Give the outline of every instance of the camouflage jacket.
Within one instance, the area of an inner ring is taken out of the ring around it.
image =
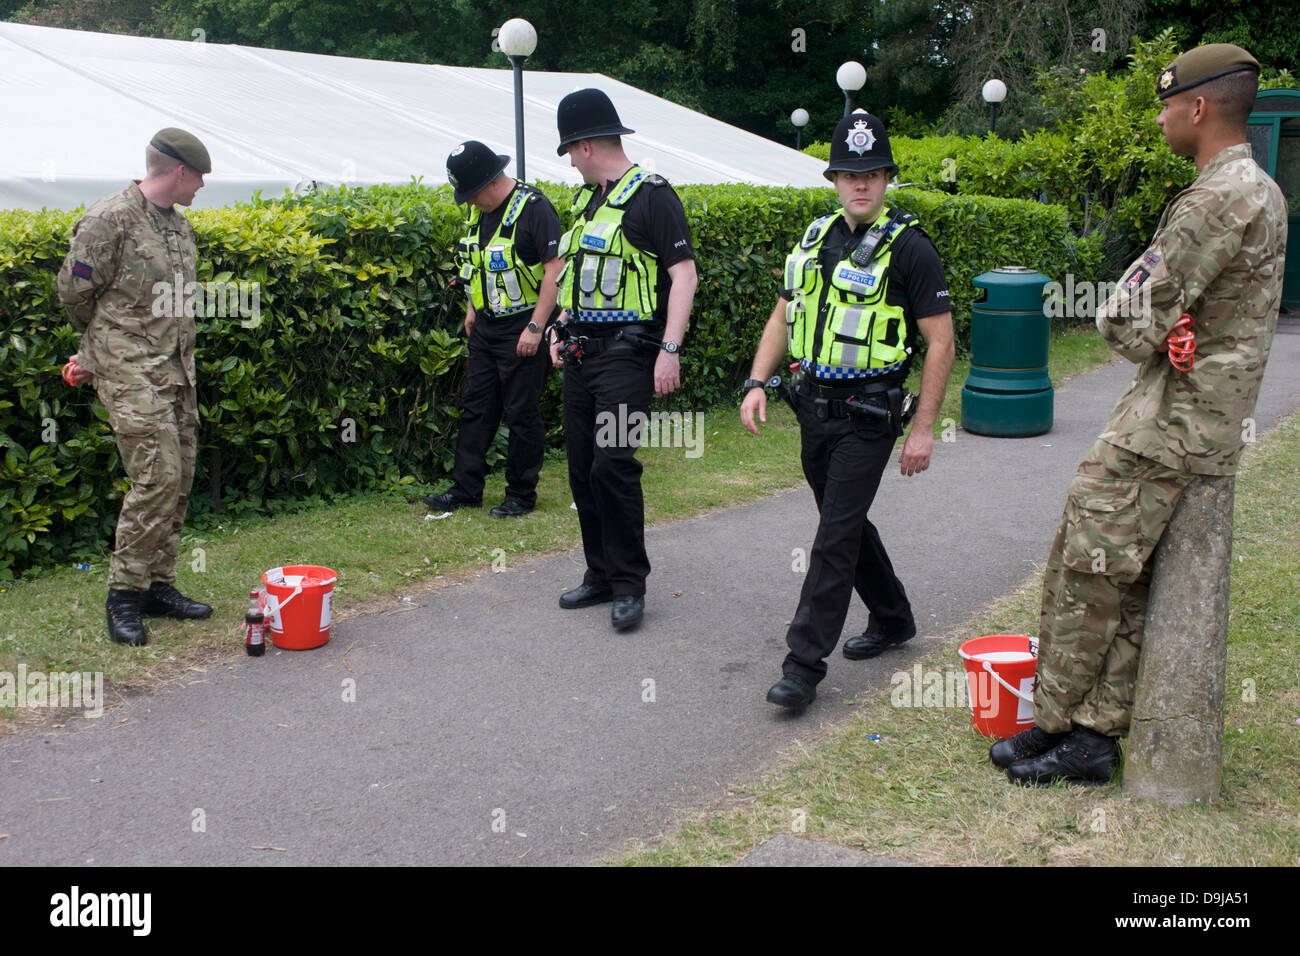
[[[196,281],[196,242],[190,221],[174,209],[166,210],[149,201],[135,184],[94,204],[77,223],[58,278],[58,292],[74,327],[82,333],[78,364],[95,374],[118,382],[163,386],[195,383],[194,348],[196,327],[192,313],[186,316],[186,285]]]
[[[1225,148],[1206,164],[1193,184],[1176,196],[1163,215],[1148,249],[1126,270],[1118,288],[1098,312],[1097,326],[1114,351],[1140,366],[1131,386],[1118,402],[1100,438],[1182,472],[1213,475],[1235,474],[1244,445],[1254,436],[1253,413],[1279,313],[1287,231],[1287,207],[1279,186],[1253,161],[1248,144]],[[1193,369],[1185,372],[1174,369],[1161,346],[1184,311],[1192,315],[1196,346]]]

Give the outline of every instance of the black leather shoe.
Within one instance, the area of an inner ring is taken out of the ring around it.
[[[1091,783],[1104,783],[1112,779],[1118,760],[1119,748],[1115,739],[1095,732],[1090,729],[1076,726],[1058,745],[1040,756],[1015,763],[1008,768],[1009,779],[1023,785],[1046,786],[1057,780],[1074,780]]]
[[[990,747],[989,758],[994,765],[1004,769],[1019,761],[1038,757],[1055,747],[1066,737],[1068,733],[1048,733],[1040,729],[1035,725],[1011,737],[997,742]]]
[[[443,493],[427,495],[424,499],[425,504],[431,508],[436,508],[442,511],[453,511],[459,508],[476,508],[481,507],[482,503],[481,499],[477,500],[458,499],[449,492]]]
[[[501,504],[491,509],[489,513],[496,518],[518,517],[526,515],[534,511],[534,506],[527,505],[516,499],[507,497]]]
[[[850,660],[861,660],[873,658],[880,655],[889,647],[901,644],[913,638],[917,633],[914,621],[907,629],[893,635],[888,635],[872,621],[862,635],[846,640],[842,649],[843,656]]]
[[[140,646],[147,644],[147,635],[141,616],[141,608],[146,592],[141,590],[117,589],[109,589],[106,604],[107,620],[110,637],[115,643]]]
[[[613,601],[612,591],[609,586],[599,587],[592,586],[584,583],[578,587],[562,594],[559,600],[560,607],[566,609],[579,609]]]
[[[144,597],[142,613],[147,616],[168,616],[180,619],[203,619],[209,617],[213,610],[211,606],[195,601],[184,596],[172,585],[160,582],[153,582]]]
[[[621,595],[613,598],[613,605],[611,611],[611,623],[614,629],[620,631],[628,629],[641,623],[644,612],[644,596]]]
[[[794,709],[802,709],[812,702],[816,696],[815,687],[802,678],[794,675],[787,675],[769,689],[766,696],[768,702],[784,707]]]

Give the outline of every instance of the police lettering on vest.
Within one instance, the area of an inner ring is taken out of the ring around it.
[[[861,247],[874,246],[863,264],[854,261],[854,249],[846,245],[847,254],[829,270],[829,282],[819,261],[820,248],[835,221],[843,216],[843,210],[812,222],[795,250],[786,258],[784,283],[790,353],[823,378],[848,370],[885,370],[900,366],[909,356],[910,329],[903,308],[886,302],[892,246],[901,233],[918,222],[912,215],[885,209],[861,242]]]
[[[497,317],[509,316],[533,309],[537,302],[544,269],[541,263],[529,266],[519,258],[515,245],[515,225],[527,203],[541,197],[532,188],[520,184],[493,236],[485,244],[481,239],[479,226],[482,213],[476,208],[470,207],[467,222],[467,233],[458,246],[459,277],[476,312],[488,309]]]
[[[635,248],[626,237],[623,227],[624,208],[642,185],[660,185],[664,181],[635,165],[609,191],[604,202],[587,219],[585,212],[596,186],[584,186],[576,197],[573,210],[579,221],[561,238],[559,254],[566,261],[560,277],[559,305],[568,309],[571,321],[580,322],[652,322],[657,308],[658,259],[653,253]]]

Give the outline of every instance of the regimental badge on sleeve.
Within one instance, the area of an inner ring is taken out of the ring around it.
[[[92,280],[93,268],[88,264],[78,260],[74,264],[72,271],[73,275],[84,280]]]
[[[1146,269],[1139,265],[1128,277],[1124,283],[1124,288],[1127,293],[1131,295],[1136,292],[1151,273]]]

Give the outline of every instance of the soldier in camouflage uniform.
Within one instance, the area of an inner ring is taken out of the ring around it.
[[[213,609],[183,596],[174,586],[179,538],[193,478],[197,444],[194,349],[195,323],[185,295],[195,289],[197,252],[193,227],[173,206],[190,204],[212,166],[206,148],[192,134],[170,127],[156,134],[146,151],[146,178],[94,204],[77,224],[57,281],[60,298],[83,340],[63,373],[71,385],[91,381],[106,411],[131,488],[124,498],[117,526],[106,607],[110,637],[119,644],[142,645],[148,641],[141,614],[205,619]]]
[[[1195,475],[1234,475],[1246,441],[1279,311],[1287,230],[1286,205],[1280,189],[1252,159],[1245,126],[1257,91],[1259,65],[1246,51],[1229,44],[1211,44],[1184,53],[1161,73],[1156,89],[1163,106],[1158,121],[1174,154],[1194,157],[1200,176],[1166,208],[1150,246],[1126,271],[1119,287],[1098,313],[1097,326],[1113,349],[1140,368],[1073,480],[1044,577],[1033,728],[993,746],[989,756],[1017,782],[1043,784],[1059,779],[1110,780],[1119,757],[1116,739],[1128,733],[1145,619],[1152,554],[1181,496]],[[1192,340],[1178,321],[1190,314]]]

